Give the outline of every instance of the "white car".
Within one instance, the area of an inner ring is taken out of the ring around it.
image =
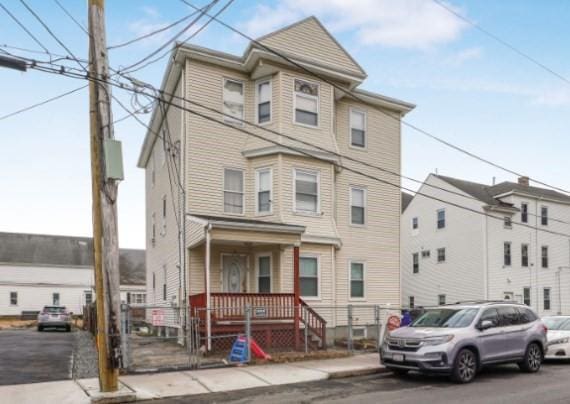
[[[570,316],[549,316],[542,319],[548,329],[547,336],[547,350],[545,355],[545,359],[570,359]]]

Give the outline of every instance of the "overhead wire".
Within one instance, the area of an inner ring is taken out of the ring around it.
[[[45,53],[49,53],[49,51],[47,47],[43,45],[43,43],[33,34],[31,32],[18,18],[5,7],[3,3],[0,3],[0,8],[2,8],[29,36],[43,49]]]

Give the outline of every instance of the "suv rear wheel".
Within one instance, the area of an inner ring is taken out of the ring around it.
[[[469,349],[462,349],[457,355],[455,361],[452,373],[452,380],[459,383],[468,383],[472,381],[475,377],[477,370],[477,358],[475,353]]]
[[[541,347],[536,343],[531,343],[527,347],[523,361],[518,363],[520,369],[525,372],[532,373],[536,372],[540,369],[542,362],[543,357]]]

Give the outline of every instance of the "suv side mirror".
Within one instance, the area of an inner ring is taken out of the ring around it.
[[[489,320],[484,320],[479,323],[478,328],[481,332],[482,331],[492,328],[494,325],[493,321]]]

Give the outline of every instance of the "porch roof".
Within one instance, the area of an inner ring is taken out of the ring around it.
[[[189,214],[188,216],[191,221],[193,219],[200,222],[204,225],[210,225],[214,228],[259,231],[266,231],[280,233],[301,234],[305,232],[305,226],[295,225],[290,224],[257,220],[241,218],[236,218],[212,216],[205,215]]]

